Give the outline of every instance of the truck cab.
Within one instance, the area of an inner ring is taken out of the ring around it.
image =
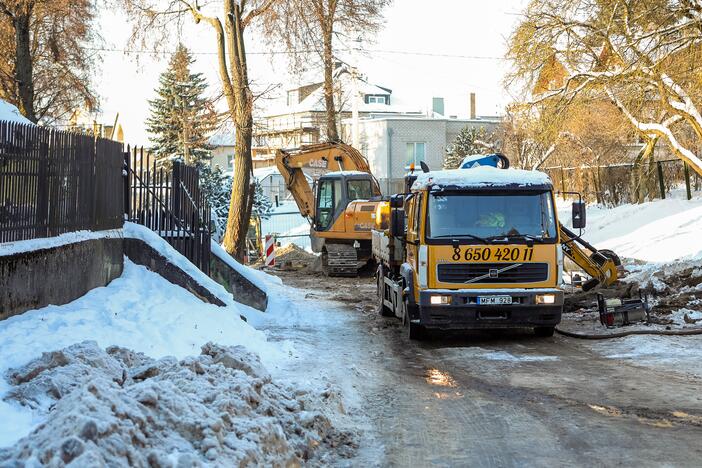
[[[373,250],[378,262],[378,294],[381,313],[403,319],[413,339],[426,329],[457,329],[534,328],[537,334],[550,336],[561,319],[563,304],[562,277],[563,257],[552,183],[542,172],[480,167],[469,170],[432,171],[418,175],[408,192],[391,199],[389,229],[373,231]]]

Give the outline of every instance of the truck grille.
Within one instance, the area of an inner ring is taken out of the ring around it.
[[[492,284],[505,283],[530,283],[546,281],[548,277],[548,263],[455,263],[438,265],[438,281],[448,283],[462,283],[479,284],[488,283]]]

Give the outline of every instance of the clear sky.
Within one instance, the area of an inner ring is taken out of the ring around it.
[[[431,0],[396,0],[386,12],[386,24],[373,43],[364,46],[371,51],[359,57],[359,67],[372,83],[392,89],[395,100],[418,108],[429,108],[432,96],[444,97],[447,115],[467,116],[468,112],[468,96],[471,91],[477,93],[477,110],[479,115],[498,115],[511,99],[503,89],[502,82],[507,65],[502,59],[508,38],[527,0]],[[141,53],[125,55],[130,27],[125,18],[113,11],[101,17],[100,28],[109,50],[102,53],[100,78],[96,81],[106,121],[111,121],[118,111],[128,141],[137,144],[149,143],[144,128],[144,121],[148,114],[148,99],[153,98],[159,75],[166,67],[167,57]],[[279,93],[297,81],[278,56],[271,58],[269,47],[254,34],[249,34],[248,45],[250,75],[259,89],[280,83]],[[203,23],[196,25],[186,22],[179,37],[196,55],[195,70],[205,73],[214,95],[219,87],[213,50],[214,39],[209,27]],[[338,54],[346,61],[352,61],[351,53]]]

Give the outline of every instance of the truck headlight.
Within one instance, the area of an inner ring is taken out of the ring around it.
[[[538,294],[540,295],[536,295],[536,304],[554,304],[555,302],[555,295],[553,294]]]
[[[430,296],[430,303],[433,305],[446,305],[451,303],[451,296],[441,295],[434,295]]]

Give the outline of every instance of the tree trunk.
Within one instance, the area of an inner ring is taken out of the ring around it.
[[[229,212],[223,244],[225,250],[238,259],[243,260],[249,223],[250,210],[249,206],[250,192],[249,188],[251,179],[252,168],[251,153],[251,130],[237,124],[237,129],[235,141],[235,161]]]
[[[332,47],[333,31],[330,26],[323,31],[323,53],[324,75],[324,87],[325,109],[326,116],[327,138],[328,141],[338,141],[339,137],[337,129],[336,110],[334,100],[334,86],[333,82],[334,62],[333,51]]]
[[[254,199],[255,189],[255,185],[252,179],[249,188],[248,193],[248,197],[245,218],[250,221],[247,222],[250,227],[250,222],[252,211]],[[247,248],[247,235],[244,239],[244,243],[238,248],[240,249],[237,255],[243,258],[246,254]],[[255,230],[257,236],[260,235],[257,228]]]
[[[15,14],[13,21],[13,25],[15,29],[16,54],[15,77],[18,87],[18,106],[20,111],[25,117],[33,122],[37,122],[34,106],[34,94],[33,67],[31,54],[30,21],[30,16],[29,11]]]
[[[230,57],[231,80],[230,86],[225,86],[225,95],[229,93],[227,97],[230,113],[236,127],[235,146],[235,164],[232,185],[229,214],[223,244],[226,251],[241,261],[244,257],[251,207],[249,189],[253,165],[251,153],[253,124],[252,110],[253,106],[253,97],[249,86],[244,38],[244,29],[241,23],[241,6],[231,0],[225,0],[226,28],[230,51]],[[220,67],[227,67],[222,57],[220,57]]]
[[[634,161],[632,177],[632,197],[634,203],[642,203],[644,202],[649,191],[649,178],[650,170],[647,170],[648,166],[648,160],[653,158],[655,146],[659,137],[652,137],[654,138],[647,139],[645,145],[638,154]]]

